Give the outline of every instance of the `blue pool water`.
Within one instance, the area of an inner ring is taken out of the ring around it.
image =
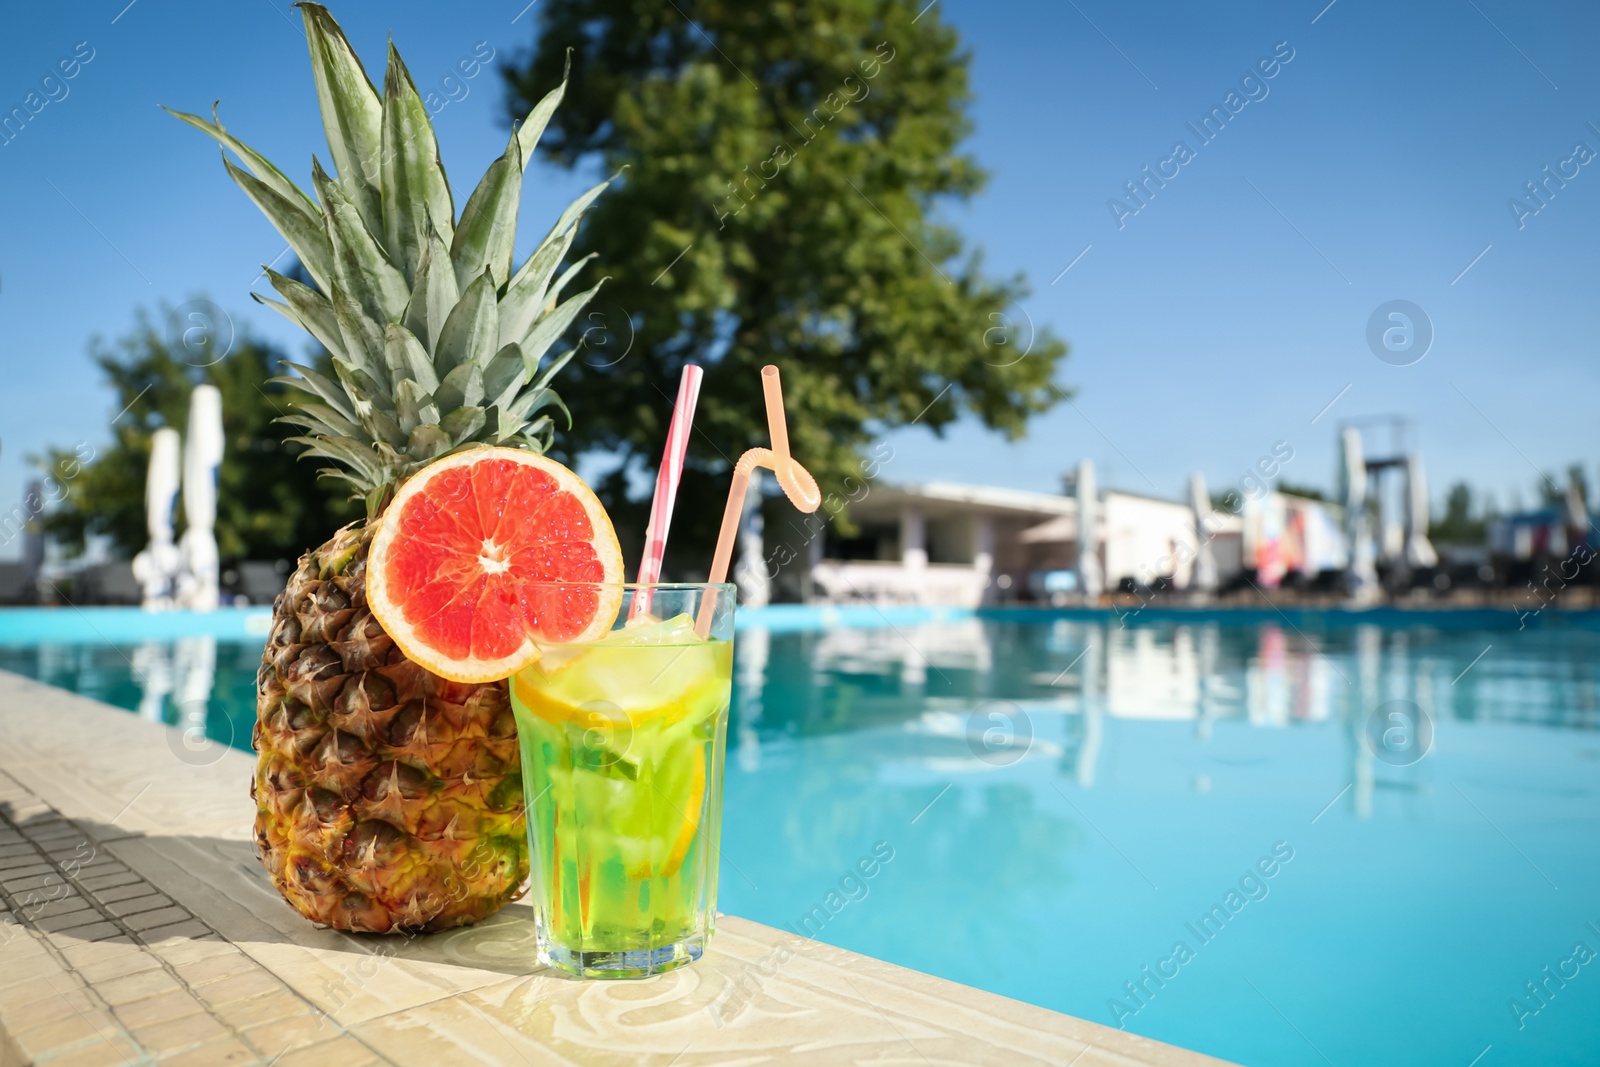
[[[1524,631],[1491,616],[1434,617],[1413,625],[1256,616],[1147,617],[1122,627],[1114,617],[1008,614],[835,630],[752,626],[739,633],[725,809],[722,909],[978,987],[1251,1065],[1530,1065],[1597,1064],[1600,1050],[1600,623],[1547,617]],[[171,722],[185,722],[247,749],[259,640],[187,636],[149,644],[75,641],[0,645],[0,666]],[[215,684],[203,706],[183,686],[210,662]]]

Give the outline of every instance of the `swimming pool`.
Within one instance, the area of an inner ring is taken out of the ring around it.
[[[739,634],[726,792],[722,909],[911,967],[1250,1065],[1594,1064],[1600,1055],[1600,622],[1550,617],[1523,631],[1485,616],[1382,617],[1384,625],[1316,617],[1144,616],[1123,628],[1113,616],[1004,612],[926,623],[907,616],[873,628],[750,627]],[[0,647],[3,667],[171,722],[203,723],[208,735],[247,749],[259,641],[190,635],[148,644],[57,642]],[[209,664],[213,681],[203,707],[193,693]],[[783,1010],[757,998],[727,1010]]]

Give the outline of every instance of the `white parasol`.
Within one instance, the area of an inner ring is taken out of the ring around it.
[[[1338,482],[1341,501],[1344,507],[1345,531],[1349,544],[1349,570],[1347,576],[1348,592],[1354,600],[1363,601],[1372,599],[1378,590],[1373,543],[1366,501],[1368,477],[1360,432],[1348,426],[1341,435],[1340,462]]]
[[[1590,522],[1579,471],[1575,469],[1570,474],[1565,500],[1565,522],[1570,529],[1584,532],[1577,537],[1580,542],[1587,541],[1587,533]]]
[[[1426,480],[1420,455],[1413,453],[1406,459],[1407,491],[1405,515],[1406,522],[1404,555],[1408,566],[1414,568],[1431,568],[1438,564],[1438,556],[1427,535],[1429,523],[1429,500]]]
[[[1366,501],[1367,476],[1360,433],[1356,428],[1346,428],[1341,434],[1340,467],[1338,473],[1339,497],[1348,515],[1362,509]]]
[[[739,592],[739,603],[746,607],[764,607],[770,602],[771,586],[764,549],[764,520],[761,507],[762,498],[759,482],[762,474],[758,470],[752,472],[750,488],[745,499],[738,534],[740,557],[733,576]]]
[[[155,609],[172,607],[175,583],[182,560],[174,541],[174,510],[180,483],[180,436],[176,430],[164,427],[155,431],[152,437],[145,495],[147,527],[150,541],[146,549],[135,556],[133,566],[135,578],[141,584],[144,607]]]
[[[194,610],[209,611],[217,607],[219,599],[219,560],[214,531],[217,509],[217,480],[223,453],[223,435],[221,393],[215,386],[201,385],[192,391],[184,465],[183,491],[187,528],[182,540],[183,569],[180,581],[180,599],[183,605]]]
[[[1191,575],[1190,588],[1198,592],[1212,592],[1218,583],[1217,567],[1210,543],[1211,535],[1207,522],[1212,510],[1205,477],[1201,472],[1192,473],[1189,483],[1189,492],[1195,528],[1196,552]]]
[[[1091,604],[1097,600],[1103,589],[1103,580],[1098,555],[1098,499],[1093,462],[1086,459],[1081,461],[1077,469],[1075,489],[1078,517],[1078,556],[1077,569],[1080,591]]]

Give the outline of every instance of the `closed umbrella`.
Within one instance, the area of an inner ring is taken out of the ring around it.
[[[1103,580],[1098,555],[1098,501],[1093,463],[1085,458],[1078,466],[1075,485],[1078,517],[1078,557],[1077,570],[1080,590],[1089,602],[1096,601],[1102,592]]]
[[[24,527],[23,536],[22,559],[24,574],[27,582],[31,585],[37,581],[42,572],[46,554],[45,549],[45,538],[41,523],[29,522]],[[24,501],[37,501],[43,499],[44,486],[40,480],[35,479],[28,482],[24,494]]]
[[[1414,453],[1406,458],[1407,483],[1405,549],[1406,564],[1413,568],[1430,568],[1438,564],[1438,557],[1427,535],[1429,520],[1429,499],[1421,457]]]
[[[1367,476],[1360,433],[1356,428],[1347,428],[1342,432],[1340,444],[1339,495],[1348,515],[1362,508],[1366,498]]]
[[[1582,485],[1579,479],[1579,472],[1575,470],[1570,473],[1565,500],[1566,524],[1569,529],[1569,542],[1575,545],[1589,543],[1588,537],[1590,522]]]
[[[201,385],[192,391],[184,465],[183,491],[187,528],[182,540],[183,566],[180,597],[185,607],[203,611],[215,610],[219,600],[219,557],[214,531],[217,508],[217,480],[223,453],[223,435],[221,393],[215,386]]]
[[[752,476],[739,526],[738,539],[740,558],[733,576],[739,592],[739,604],[748,607],[764,607],[770,602],[771,587],[764,547],[764,521],[761,504],[762,498],[759,484],[760,472],[755,472]]]
[[[1357,429],[1348,426],[1342,433],[1340,444],[1339,490],[1345,513],[1345,531],[1349,544],[1349,569],[1347,573],[1347,587],[1351,598],[1360,601],[1373,599],[1378,589],[1369,514],[1367,510],[1367,474],[1361,437]]]
[[[1197,546],[1190,583],[1191,588],[1198,592],[1209,592],[1215,590],[1217,583],[1217,567],[1210,543],[1211,534],[1206,522],[1212,511],[1205,478],[1201,472],[1192,473],[1189,483],[1190,500],[1194,518],[1196,541]]]
[[[157,609],[172,606],[176,579],[182,559],[174,542],[174,511],[180,484],[180,436],[176,430],[164,427],[155,431],[152,438],[145,493],[146,515],[149,545],[133,559],[134,574],[141,587],[143,604],[146,608]]]

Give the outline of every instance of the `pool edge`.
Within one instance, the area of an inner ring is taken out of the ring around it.
[[[690,1043],[707,1055],[786,1054],[814,1044],[816,1031],[800,1017],[828,1011],[830,1033],[861,1054],[886,1051],[917,1034],[913,1047],[963,1062],[1118,1064],[1174,1067],[1225,1064],[1219,1060],[805,939],[729,915],[705,960],[650,982],[675,983],[681,1011],[645,1032],[617,1023],[581,1039],[543,1025],[565,1011],[590,1013],[614,995],[593,984],[566,982],[504,961],[529,931],[517,905],[476,927],[407,942],[352,937],[311,927],[279,901],[252,854],[249,755],[223,748],[192,750],[178,731],[48,685],[0,670],[0,797],[9,814],[62,854],[58,865],[98,917],[84,922],[36,915],[29,924],[0,927],[0,957],[7,973],[38,972],[38,977],[0,985],[0,1067],[29,1062],[51,1050],[35,1046],[54,1024],[31,1026],[45,992],[63,993],[103,1040],[142,1043],[172,1032],[165,1022],[141,1024],[141,999],[113,1007],[102,993],[115,980],[96,977],[132,965],[165,972],[225,1033],[197,1040],[196,1048],[245,1039],[266,1060],[265,1041],[329,1050],[358,1047],[395,1063],[454,1063],[488,1026],[512,1047],[550,1055],[581,1055],[588,1039],[596,1050],[646,1040],[669,1052]],[[142,932],[105,910],[86,871],[96,863],[124,868],[183,911]],[[284,1020],[254,1024],[206,991],[226,981],[258,986],[296,1010]],[[712,1012],[713,1004],[753,980],[762,994],[814,1009],[799,1016]],[[224,966],[254,977],[189,982]],[[84,848],[63,852],[69,828],[84,834]],[[374,949],[397,943],[404,949],[387,957]]]

